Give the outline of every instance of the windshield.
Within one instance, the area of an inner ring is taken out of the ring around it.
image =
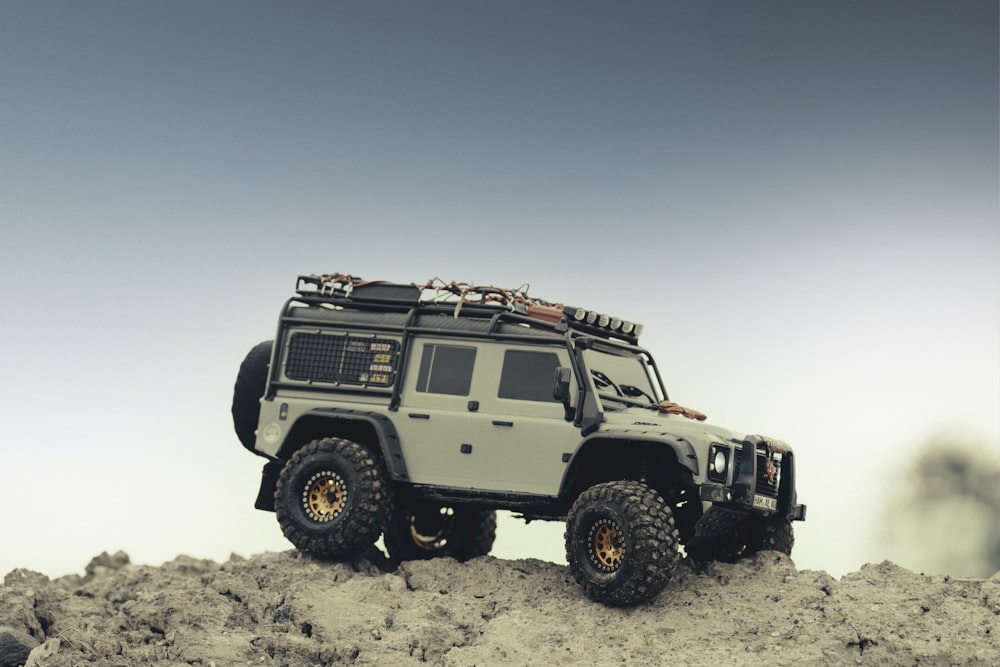
[[[584,361],[592,377],[605,409],[616,410],[632,405],[651,406],[660,402],[662,398],[659,388],[652,370],[647,364],[644,356],[626,352],[614,352],[606,350],[590,348],[583,351]]]

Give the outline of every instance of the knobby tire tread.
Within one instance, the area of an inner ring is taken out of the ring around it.
[[[286,538],[301,551],[321,558],[347,559],[359,556],[377,540],[391,512],[391,495],[386,475],[381,466],[364,447],[354,442],[337,438],[325,438],[311,442],[294,453],[278,478],[275,497],[279,524]],[[348,489],[348,504],[339,517],[320,527],[311,523],[299,506],[303,485],[294,483],[298,472],[324,459],[328,460],[321,467],[337,467],[341,461],[351,468]]]
[[[571,510],[567,522],[567,556],[572,572],[588,597],[596,601],[615,606],[631,605],[653,598],[664,589],[680,559],[678,548],[679,538],[672,513],[660,496],[654,490],[637,481],[616,481],[597,485],[582,493]],[[622,563],[614,573],[608,574],[597,572],[590,563],[586,534],[593,521],[586,518],[592,516],[596,519],[613,515],[621,516],[627,547]]]

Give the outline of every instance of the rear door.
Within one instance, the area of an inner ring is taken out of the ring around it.
[[[413,483],[556,496],[569,457],[580,440],[579,431],[566,419],[563,405],[551,398],[556,367],[570,365],[565,348],[510,344],[421,339],[412,347],[396,423],[411,479]]]

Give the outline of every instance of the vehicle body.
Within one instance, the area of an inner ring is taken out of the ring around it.
[[[295,295],[283,307],[274,343],[264,342],[248,354],[237,380],[233,409],[236,430],[246,448],[266,459],[256,508],[276,511],[285,535],[301,550],[333,558],[355,556],[383,534],[391,556],[402,559],[447,555],[462,559],[487,554],[495,536],[495,510],[511,510],[527,520],[567,520],[567,559],[588,596],[609,604],[631,604],[655,596],[666,584],[683,548],[691,558],[731,560],[768,547],[791,553],[793,521],[806,517],[795,491],[795,455],[786,443],[760,436],[738,434],[704,423],[704,415],[669,402],[653,356],[637,344],[641,327],[591,311],[528,298],[525,291],[432,282],[422,286],[372,282],[335,274],[299,277]]]

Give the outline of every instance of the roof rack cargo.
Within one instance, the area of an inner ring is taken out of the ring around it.
[[[635,344],[643,330],[641,325],[586,309],[567,306],[528,296],[528,287],[526,283],[514,289],[450,282],[434,278],[421,285],[392,283],[380,280],[368,281],[350,274],[334,273],[303,275],[298,276],[296,287],[297,299],[307,304],[343,308],[390,310],[404,312],[414,308],[439,309],[452,309],[456,318],[463,314],[478,317],[491,316],[505,311],[539,322],[567,327],[574,330],[606,338],[616,338]]]

